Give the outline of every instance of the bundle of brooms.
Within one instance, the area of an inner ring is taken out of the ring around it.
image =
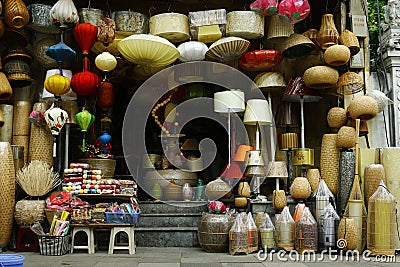
[[[20,187],[29,195],[35,197],[39,196],[43,196],[61,184],[61,179],[59,179],[59,175],[57,172],[53,172],[53,168],[46,163],[38,160],[32,161],[17,172],[16,180]]]

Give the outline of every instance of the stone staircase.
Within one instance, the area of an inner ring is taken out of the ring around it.
[[[203,212],[207,210],[206,202],[195,202],[202,205],[200,206],[191,207],[192,202],[168,202],[168,204],[163,202],[144,201],[139,203],[141,210],[141,215],[138,226],[135,232],[137,245],[143,247],[194,247],[199,246],[197,235],[198,226]]]

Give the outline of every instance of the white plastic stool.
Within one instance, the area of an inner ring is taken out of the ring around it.
[[[73,250],[76,249],[87,249],[89,254],[95,253],[95,248],[94,233],[94,229],[91,227],[81,226],[77,226],[79,227],[74,226],[72,232],[72,240],[71,253],[73,253]],[[87,245],[75,245],[74,241],[75,239],[75,235],[79,232],[85,232],[87,236],[88,241]]]
[[[129,254],[135,254],[135,248],[136,250],[134,232],[135,231],[133,226],[129,226],[123,227],[116,226],[111,229],[109,247],[108,254],[113,254],[114,250],[125,250],[125,249],[129,250]],[[115,243],[115,239],[118,233],[121,233],[119,232],[124,232],[127,234],[128,238],[128,243],[127,245],[123,244],[113,244]]]

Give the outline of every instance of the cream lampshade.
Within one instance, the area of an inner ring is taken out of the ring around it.
[[[272,123],[272,119],[271,110],[269,104],[267,100],[259,99],[251,99],[247,101],[247,103],[246,110],[244,116],[243,122],[246,124],[251,125],[268,125]]]
[[[285,178],[289,177],[288,176],[287,166],[285,161],[276,161],[271,163],[271,166],[267,175],[267,178],[276,178],[276,190],[279,190],[279,179]]]
[[[219,113],[240,112],[244,111],[245,109],[244,94],[245,93],[240,90],[236,89],[231,89],[233,90],[229,90],[221,92],[214,93],[214,111]]]
[[[61,96],[61,99],[64,100],[75,100],[78,98],[77,97],[76,93],[71,90],[73,89],[70,89],[67,93]],[[43,88],[42,95],[42,99],[48,99],[53,100],[56,98],[55,97],[52,93],[48,92],[45,88]],[[51,69],[47,71],[45,79],[51,76],[56,74],[60,74],[60,70],[58,69]],[[70,79],[72,78],[72,71],[70,70],[62,69],[62,75]]]

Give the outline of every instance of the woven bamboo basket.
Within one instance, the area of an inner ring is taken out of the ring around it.
[[[272,203],[274,208],[277,210],[281,210],[287,205],[287,201],[286,194],[284,190],[274,190],[273,193]]]
[[[227,22],[226,27],[226,36],[234,36],[243,38],[248,39],[258,39],[264,37],[264,17],[259,14],[252,11],[234,11],[227,13],[226,18]]]
[[[22,28],[28,24],[30,19],[29,12],[25,4],[22,0],[5,0],[4,3],[3,10],[4,8],[3,16],[4,14],[4,20],[7,24],[9,26],[12,28],[16,28],[17,29]]]
[[[32,83],[31,76],[31,71],[28,63],[25,61],[21,59],[17,58],[13,58],[4,64],[4,72],[7,76],[7,78],[12,86],[15,87],[21,87],[30,85]]]
[[[306,177],[298,177],[296,178],[295,178],[290,188],[290,192],[291,196],[295,199],[307,199],[311,194],[311,187]]]
[[[310,53],[315,47],[315,45],[310,39],[303,35],[299,34],[293,33],[286,39],[282,45],[282,57],[291,59],[304,56],[310,54]]]
[[[385,172],[383,165],[379,164],[370,164],[365,167],[364,176],[364,189],[365,203],[368,204],[370,198],[375,192],[378,188],[380,182],[382,179],[386,185],[386,181]]]
[[[320,168],[321,174],[331,192],[335,195],[338,193],[339,165],[340,150],[337,146],[337,134],[324,134],[322,139],[320,161]]]
[[[356,119],[365,120],[369,120],[373,118],[377,115],[378,111],[378,107],[377,103],[375,99],[369,96],[360,96],[351,101],[351,102],[348,107],[348,111],[351,118]]]
[[[317,41],[318,31],[317,29],[309,29],[302,33],[302,34],[307,37],[312,41],[313,41],[315,45],[318,45]]]
[[[347,120],[347,117],[346,110],[340,107],[334,107],[330,109],[327,115],[327,120],[329,127],[334,128],[339,128],[345,125]]]
[[[340,34],[339,38],[339,42],[343,45],[347,46],[350,50],[351,55],[353,56],[357,54],[360,50],[360,45],[357,36],[352,32],[346,29]]]
[[[198,229],[198,236],[200,245],[205,251],[213,253],[227,252],[229,248],[229,231],[233,225],[233,221],[229,215],[223,214],[203,214]]]
[[[2,112],[4,119],[4,124],[0,129],[0,142],[7,142],[11,143],[12,141],[12,136],[13,116],[13,105],[0,104],[0,111]]]
[[[310,185],[313,192],[315,192],[318,188],[321,177],[319,169],[308,169],[306,175],[306,177]]]
[[[359,137],[360,137],[368,135],[369,132],[367,122],[363,120],[360,121],[360,126]],[[355,128],[355,120],[350,117],[348,117],[347,126],[349,126]]]
[[[238,186],[238,195],[244,197],[250,197],[251,193],[250,191],[250,187],[248,183],[249,182],[240,182]]]
[[[22,146],[24,147],[24,157],[23,161],[25,165],[28,161],[29,143],[29,135],[21,135],[17,136],[13,135],[12,139],[12,143],[13,145]]]
[[[334,86],[335,86],[338,81],[339,77],[339,74],[337,70],[333,68],[326,66],[315,66],[308,69],[304,72],[303,78],[306,85],[311,88],[318,89],[323,89],[330,88]]]
[[[14,136],[25,135],[29,135],[30,127],[30,123],[28,119],[31,111],[31,103],[28,101],[19,101],[14,104],[14,109],[13,130],[13,134]]]
[[[9,243],[12,231],[13,225],[13,220],[15,197],[15,179],[14,162],[10,144],[7,142],[0,142],[0,189],[0,220],[1,224],[0,231],[0,247],[5,247]]]
[[[102,170],[103,178],[114,178],[115,167],[116,165],[116,161],[112,159],[89,158],[83,158],[85,159],[80,159],[79,162],[85,163],[89,163],[87,164],[91,165],[92,169],[97,169]]]
[[[346,72],[340,76],[338,81],[337,84],[337,93],[341,94],[342,95],[348,95],[357,93],[361,91],[363,91],[362,90],[364,86],[364,82],[361,76],[358,74],[354,72]]]
[[[3,72],[0,72],[0,99],[7,99],[11,97],[12,95],[12,89],[10,84],[6,76]]]
[[[324,56],[325,63],[331,66],[338,66],[345,65],[350,59],[351,54],[349,49],[347,46],[343,45],[333,45],[328,47],[325,51]]]
[[[348,218],[342,218],[340,221],[338,229],[338,238],[347,241],[344,243],[343,241],[339,240],[338,241],[339,248],[342,244],[347,244],[347,246],[343,246],[342,249],[353,250],[357,248],[358,240],[359,240],[358,233],[354,219]]]
[[[350,148],[355,147],[356,141],[356,132],[354,128],[352,127],[347,126],[343,126],[339,129],[338,133],[337,142],[337,146],[341,148]]]
[[[247,205],[247,198],[245,197],[235,197],[234,201],[235,205],[235,207],[246,207]]]
[[[45,162],[51,166],[53,166],[53,139],[52,134],[50,128],[46,126],[40,126],[33,124],[31,126],[29,146],[28,162],[35,160],[39,160]],[[45,111],[48,109],[47,104],[43,103],[35,103],[33,109],[39,111]]]
[[[296,148],[300,147],[299,146],[298,134],[296,133],[285,133],[281,135],[279,140],[280,142],[280,149],[283,150],[288,150]]]
[[[15,206],[14,217],[16,221],[19,226],[29,226],[34,223],[38,222],[40,223],[44,221],[45,215],[45,201],[43,200],[25,200],[25,199],[17,202]]]
[[[294,25],[291,24],[281,19],[280,19],[278,15],[274,15],[270,17],[268,29],[267,39],[269,42],[276,43],[281,43],[293,33],[294,33]]]

